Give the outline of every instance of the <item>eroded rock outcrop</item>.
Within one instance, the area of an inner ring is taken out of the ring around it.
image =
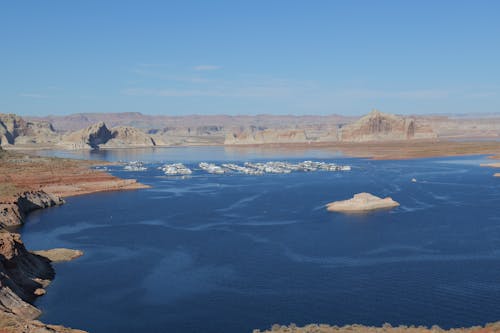
[[[84,331],[72,329],[57,325],[48,325],[34,319],[41,315],[41,311],[32,305],[33,301],[39,296],[45,294],[45,289],[53,278],[55,274],[49,259],[29,252],[26,249],[20,238],[20,234],[10,233],[0,229],[0,332],[25,333],[85,333]]]
[[[59,136],[54,129],[51,124],[45,121],[26,121],[22,118],[14,114],[0,114],[0,146],[8,146],[16,144],[25,144],[29,143],[34,144],[48,144],[58,142]]]
[[[37,290],[45,288],[54,276],[54,271],[48,259],[31,253],[27,251],[22,242],[19,234],[6,232],[2,230],[0,236],[0,310],[14,314],[25,319],[33,319],[39,316],[41,312],[31,304],[37,296],[35,293]]]
[[[37,320],[24,319],[14,314],[2,311],[0,311],[0,332],[5,333],[88,333],[81,330],[72,329],[58,325],[53,325],[45,324]]]
[[[67,148],[74,149],[95,149],[99,148],[99,145],[104,144],[109,141],[112,137],[112,133],[107,127],[104,122],[99,122],[81,130],[65,135],[62,140],[61,145]]]
[[[118,127],[112,128],[111,133],[111,137],[108,141],[104,143],[99,146],[101,148],[115,148],[138,147],[151,147],[156,145],[155,140],[151,136],[140,130],[133,127],[122,126]]]
[[[328,211],[337,212],[360,212],[380,209],[397,207],[400,204],[391,198],[387,197],[383,199],[368,193],[361,193],[355,194],[353,198],[347,200],[337,201],[330,203],[326,205]]]
[[[230,131],[226,135],[224,144],[229,145],[242,144],[298,143],[329,142],[367,142],[394,141],[398,140],[402,141],[418,139],[430,139],[437,138],[436,134],[425,120],[419,120],[415,117],[406,117],[383,113],[374,109],[372,112],[356,121],[348,124],[320,124],[301,126],[297,126],[293,128],[282,127],[278,128],[266,128],[258,127],[242,128]]]
[[[406,117],[383,113],[377,110],[373,110],[372,112],[353,123],[343,126],[340,133],[340,140],[344,142],[358,142],[377,141],[400,140],[425,139],[432,139],[438,137],[429,125],[412,117]]]
[[[27,191],[22,193],[18,196],[14,197],[10,200],[3,199],[0,203],[0,227],[18,226],[24,223],[25,215],[34,210],[55,206],[64,203],[62,199],[54,195],[47,193],[41,190],[39,191]]]
[[[99,122],[81,130],[65,135],[59,145],[68,149],[88,149],[111,148],[142,147],[148,147],[155,146],[156,144],[155,140],[149,135],[137,128],[124,126],[109,129],[104,122]]]

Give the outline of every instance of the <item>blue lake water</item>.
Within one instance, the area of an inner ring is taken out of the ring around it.
[[[145,190],[107,193],[70,198],[64,206],[33,213],[21,231],[27,247],[33,249],[60,247],[82,249],[86,255],[74,261],[55,265],[57,274],[46,295],[36,302],[43,311],[42,320],[88,330],[95,333],[126,332],[250,332],[255,328],[265,329],[275,323],[300,325],[312,323],[380,325],[384,323],[413,325],[470,326],[500,320],[500,179],[492,177],[492,169],[478,167],[484,157],[472,157],[387,161],[345,158],[333,151],[324,150],[228,149],[212,147],[145,150],[118,150],[93,153],[71,153],[73,157],[148,161],[152,167],[146,172],[126,172],[115,166],[111,172],[119,177],[134,178],[153,187]],[[155,168],[159,162],[184,162],[193,168],[199,161],[255,161],[278,160],[296,161],[311,159],[352,165],[351,172],[320,172],[257,176],[239,175],[210,175],[197,171],[189,178],[167,177]],[[328,202],[347,198],[364,191],[380,196],[391,196],[402,204],[396,209],[365,214],[346,215],[326,212],[324,205]],[[69,153],[44,152],[55,156]]]

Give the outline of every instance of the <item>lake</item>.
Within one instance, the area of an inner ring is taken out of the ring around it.
[[[117,165],[109,170],[118,177],[135,178],[152,187],[146,190],[104,193],[68,198],[66,205],[32,213],[21,230],[26,246],[31,249],[65,247],[83,250],[86,255],[74,261],[55,265],[57,274],[46,295],[37,300],[36,305],[42,309],[44,322],[61,324],[98,333],[121,332],[251,332],[253,328],[265,329],[276,323],[302,325],[312,323],[380,325],[384,323],[412,325],[469,326],[500,320],[500,179],[492,177],[493,169],[478,167],[485,157],[440,158],[398,161],[377,161],[345,157],[334,151],[315,149],[288,150],[248,148],[193,147],[181,148],[114,150],[95,152],[41,152],[47,155],[111,160],[144,160],[149,168],[146,172],[127,172]],[[350,172],[301,172],[255,176],[236,174],[213,175],[197,170],[189,177],[166,177],[157,167],[166,162],[183,162],[194,169],[200,161],[233,162],[282,160],[294,162],[307,159],[352,165]],[[391,210],[349,215],[327,212],[324,206],[328,202],[349,198],[358,191],[392,197],[402,205]]]

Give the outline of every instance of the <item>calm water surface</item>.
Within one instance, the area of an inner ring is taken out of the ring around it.
[[[66,247],[85,250],[85,256],[72,262],[56,265],[57,275],[46,295],[36,302],[43,311],[42,320],[84,329],[97,333],[123,332],[250,332],[254,328],[268,328],[274,323],[315,323],[380,325],[384,323],[414,325],[469,326],[500,320],[500,180],[492,177],[492,170],[478,166],[482,159],[475,157],[412,160],[408,161],[375,161],[347,158],[326,150],[293,150],[201,148],[178,148],[172,149],[107,151],[96,153],[72,153],[72,157],[149,161],[148,172],[125,172],[116,167],[111,172],[121,177],[135,178],[153,187],[146,190],[97,194],[67,199],[67,205],[33,213],[22,230],[24,242],[31,249]],[[301,160],[306,159],[323,160],[353,165],[352,172],[321,172],[258,176],[236,175],[209,175],[198,171],[188,178],[166,177],[156,168],[160,162],[184,162],[193,168],[199,161],[232,161]],[[402,204],[396,209],[361,215],[346,215],[326,212],[324,203],[349,197],[361,191],[392,197]],[[69,153],[44,152],[57,155]]]

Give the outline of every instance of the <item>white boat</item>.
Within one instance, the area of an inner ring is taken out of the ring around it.
[[[176,163],[172,164],[166,164],[160,169],[167,175],[188,175],[192,174],[192,170],[186,167],[184,164],[180,163]]]
[[[217,165],[212,163],[201,162],[200,164],[199,162],[199,167],[203,170],[209,173],[214,174],[223,174],[227,171],[225,169],[220,166]]]

